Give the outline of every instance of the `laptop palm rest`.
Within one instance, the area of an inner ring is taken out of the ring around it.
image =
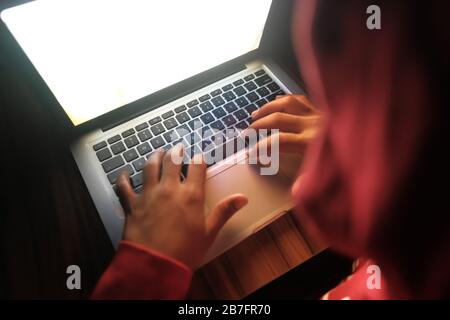
[[[267,176],[261,175],[260,170],[261,168],[256,165],[251,165],[247,164],[243,161],[208,179],[206,183],[206,205],[208,209],[214,208],[217,203],[226,197],[236,193],[240,193],[246,195],[249,200],[248,204],[231,218],[220,233],[218,237],[207,255],[207,262],[222,253],[252,234],[260,227],[291,208],[290,189],[291,181],[285,174],[280,171],[277,175]]]

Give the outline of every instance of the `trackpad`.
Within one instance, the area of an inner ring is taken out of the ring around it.
[[[247,196],[249,201],[246,207],[242,209],[231,218],[219,235],[213,247],[213,251],[220,251],[225,250],[247,237],[248,235],[268,218],[274,214],[279,213],[290,208],[290,181],[288,177],[280,172],[276,175],[268,176],[261,175],[259,166],[242,163],[233,166],[226,170],[208,179],[206,183],[206,204],[209,209],[213,208],[221,200],[230,195],[237,193],[241,193]]]

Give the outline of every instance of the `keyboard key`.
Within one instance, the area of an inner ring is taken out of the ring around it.
[[[214,116],[210,113],[207,113],[200,117],[203,122],[205,125],[210,123],[211,122],[215,120]]]
[[[257,95],[255,92],[252,92],[248,94],[247,93],[246,97],[250,102],[254,102],[259,99],[258,93]]]
[[[185,105],[175,108],[175,111],[177,114],[182,112],[186,110],[187,109]]]
[[[257,70],[259,71],[255,72],[255,76],[258,77],[259,77],[265,74],[265,71],[261,69],[262,70]]]
[[[131,129],[129,129],[123,132],[122,135],[124,138],[129,136],[135,133],[135,131],[132,127]]]
[[[213,147],[214,149],[214,145],[212,141],[208,139],[207,140],[203,140],[201,143],[201,149],[205,152],[206,152],[212,149]]]
[[[111,145],[111,151],[112,151],[114,155],[116,155],[126,150],[125,146],[122,141],[120,141],[115,144]]]
[[[236,87],[240,86],[245,82],[241,79],[238,80],[233,82],[233,85]]]
[[[189,119],[190,121],[190,118],[186,112],[184,112],[182,113],[177,115],[176,118],[180,124],[184,124],[183,123],[188,121]]]
[[[238,97],[239,95],[239,97],[247,93],[247,91],[241,86],[238,87],[233,90]]]
[[[167,119],[173,116],[174,114],[174,112],[173,111],[169,111],[167,112],[162,115],[162,116],[163,119]]]
[[[282,91],[278,91],[274,93],[266,97],[266,98],[268,101],[272,101],[276,99],[278,96],[282,96],[286,94]]]
[[[188,124],[191,129],[194,130],[202,127],[203,125],[202,121],[199,120],[201,119],[195,119],[191,121]]]
[[[148,128],[148,124],[146,122],[144,123],[143,123],[135,127],[136,131],[140,131],[146,129],[144,128]]]
[[[197,132],[203,140],[204,139],[212,135],[215,132],[208,126],[204,126],[198,130],[197,131]]]
[[[199,99],[200,102],[204,102],[210,99],[212,97],[208,94],[201,96]]]
[[[163,146],[165,143],[164,139],[160,136],[156,137],[154,139],[150,140],[150,142],[154,149],[157,149]]]
[[[141,171],[145,165],[146,159],[142,157],[143,158],[141,158],[137,160],[136,160],[132,163],[134,168],[137,172]]]
[[[246,121],[242,121],[240,122],[234,126],[238,129],[243,130],[249,127],[248,126],[248,125]]]
[[[223,92],[225,92],[230,90],[234,87],[233,86],[232,84],[229,84],[223,87],[222,88]]]
[[[211,95],[213,97],[215,97],[222,93],[222,90],[221,89],[217,89],[213,91],[212,90]]]
[[[193,146],[186,148],[185,152],[185,156],[189,158],[190,159],[195,155],[200,153],[202,152],[198,145],[193,145]]]
[[[191,132],[190,134],[185,137],[186,142],[190,145],[191,145],[195,144],[201,141],[201,138],[198,133],[194,132]]]
[[[164,121],[164,123],[165,127],[169,130],[177,126],[178,124],[176,120],[174,119],[176,118],[171,118]]]
[[[168,144],[169,143],[170,143],[178,139],[179,138],[175,130],[172,130],[168,132],[164,134],[163,133],[164,138]]]
[[[233,100],[237,97],[236,96],[232,91],[229,91],[227,92],[222,95],[225,99],[228,102]]]
[[[218,96],[216,97],[211,100],[216,107],[220,106],[224,104],[225,104],[225,103],[224,99],[220,96]]]
[[[257,89],[257,88],[256,84],[252,81],[253,82],[249,82],[244,85],[245,87],[248,91],[252,91],[256,89]]]
[[[255,105],[259,107],[257,108],[260,108],[265,105],[268,101],[267,100],[263,98],[264,99],[259,100],[255,102]]]
[[[237,107],[235,103],[234,102],[230,102],[224,105],[225,110],[229,113],[231,113],[237,110]]]
[[[131,148],[136,145],[139,144],[139,141],[135,135],[132,136],[127,138],[124,141],[127,147],[127,148]]]
[[[141,141],[142,142],[143,142],[151,138],[152,138],[152,134],[151,134],[150,130],[147,129],[143,131],[138,133],[138,136]]]
[[[132,161],[138,158],[138,155],[135,149],[130,149],[123,153],[123,155],[124,159],[128,162]]]
[[[207,102],[200,104],[200,108],[201,108],[203,112],[207,112],[213,109],[214,107],[210,101],[207,101]],[[212,99],[213,103],[215,99],[216,99],[218,98],[214,98]]]
[[[256,77],[252,74],[247,76],[243,79],[248,82],[249,81],[253,80],[253,79]]]
[[[183,144],[185,147],[185,148],[189,147],[189,145],[185,139],[181,138],[177,140],[172,143],[172,147],[174,147],[179,144]]]
[[[197,107],[195,107],[189,110],[188,111],[188,112],[191,117],[191,118],[195,118],[201,115],[202,113],[202,111]]]
[[[261,87],[273,81],[272,80],[268,75],[264,75],[254,80],[257,85]]]
[[[100,162],[104,162],[103,161],[112,157],[112,155],[108,147],[97,152],[96,154]]]
[[[142,192],[143,188],[143,186],[140,186],[134,189],[135,193],[140,194]]]
[[[247,112],[245,110],[241,109],[242,110],[239,110],[232,114],[240,121],[246,119],[248,116]]]
[[[274,92],[279,90],[280,89],[279,85],[274,82],[272,82],[268,84],[267,87],[271,92]]]
[[[224,136],[221,132],[219,132],[215,134],[209,139],[217,146],[218,145],[220,145],[226,142],[226,140]]]
[[[157,116],[159,117],[152,118],[154,119],[149,120],[149,124],[152,125],[154,125],[162,121],[161,117]]]
[[[97,151],[107,146],[107,143],[105,141],[101,141],[103,142],[98,143],[93,146],[94,151]]]
[[[102,165],[104,172],[107,173],[125,164],[123,158],[119,155],[104,162]]]
[[[187,125],[185,124],[181,126],[180,126],[175,129],[177,133],[180,137],[182,137],[187,134],[191,132],[191,131]]]
[[[256,92],[262,97],[264,97],[270,94],[270,91],[265,87],[263,87],[256,90]]]
[[[152,149],[148,142],[144,142],[146,143],[143,143],[137,147],[137,149],[140,155],[144,155],[152,151]]]
[[[116,183],[117,179],[120,175],[122,173],[126,171],[130,174],[131,176],[134,172],[132,168],[129,164],[107,175],[109,182],[112,184]]]
[[[248,100],[244,97],[242,97],[237,99],[236,98],[235,103],[241,108],[249,104]]]
[[[246,105],[245,109],[250,115],[255,111],[258,109],[254,104],[252,104],[247,106]]]
[[[186,104],[188,108],[191,108],[199,104],[199,101],[198,100],[195,100],[191,101]]]
[[[109,144],[112,144],[120,140],[121,140],[121,136],[120,135],[116,135],[112,137],[107,140]]]
[[[223,118],[222,119],[222,120],[227,127],[229,127],[235,124],[236,123],[236,119],[232,116],[234,115],[228,115]]]
[[[152,126],[151,129],[152,132],[155,136],[160,134],[166,131],[163,125],[159,123],[159,124]]]
[[[226,113],[222,107],[220,107],[216,108],[216,109],[212,111],[215,117],[219,119],[220,118],[226,115]]]
[[[131,178],[131,183],[133,188],[136,188],[143,185],[143,173],[141,172],[139,172],[132,177]]]
[[[215,129],[216,130],[221,130],[225,129],[225,127],[223,123],[219,120],[216,121],[210,124],[211,128]]]

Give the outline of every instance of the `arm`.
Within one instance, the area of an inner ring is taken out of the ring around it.
[[[93,299],[183,299],[188,291],[192,275],[191,269],[182,263],[169,257],[144,246],[130,241],[122,241],[112,262],[99,281],[91,297]]]
[[[92,296],[93,299],[180,299],[184,297],[189,287],[193,270],[199,267],[206,253],[223,226],[233,214],[247,204],[247,198],[242,195],[232,195],[223,200],[210,212],[205,214],[204,210],[206,166],[201,155],[196,156],[191,161],[186,179],[180,182],[181,160],[183,156],[183,146],[179,145],[166,153],[159,149],[147,162],[143,170],[144,186],[141,194],[136,194],[131,186],[129,177],[124,174],[117,181],[119,197],[126,214],[124,237],[111,264],[97,285]]]

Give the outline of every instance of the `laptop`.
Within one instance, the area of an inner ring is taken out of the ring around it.
[[[270,26],[269,19],[274,14],[275,0],[160,0],[156,1],[120,0],[37,0],[6,9],[1,12],[1,19],[30,66],[43,82],[49,95],[70,126],[72,138],[71,151],[111,241],[116,248],[122,237],[124,213],[116,194],[115,184],[119,173],[129,171],[132,185],[138,194],[142,188],[142,169],[146,161],[157,148],[168,150],[179,142],[185,145],[187,159],[200,152],[209,157],[220,149],[227,150],[221,159],[208,162],[205,209],[213,208],[218,201],[233,193],[242,193],[248,196],[250,203],[227,222],[206,256],[205,264],[267,225],[291,209],[290,187],[299,163],[282,157],[276,174],[262,175],[260,166],[248,162],[248,142],[239,140],[239,135],[228,135],[228,131],[244,131],[251,123],[251,113],[279,96],[303,91],[289,75],[261,49],[261,42]]]

